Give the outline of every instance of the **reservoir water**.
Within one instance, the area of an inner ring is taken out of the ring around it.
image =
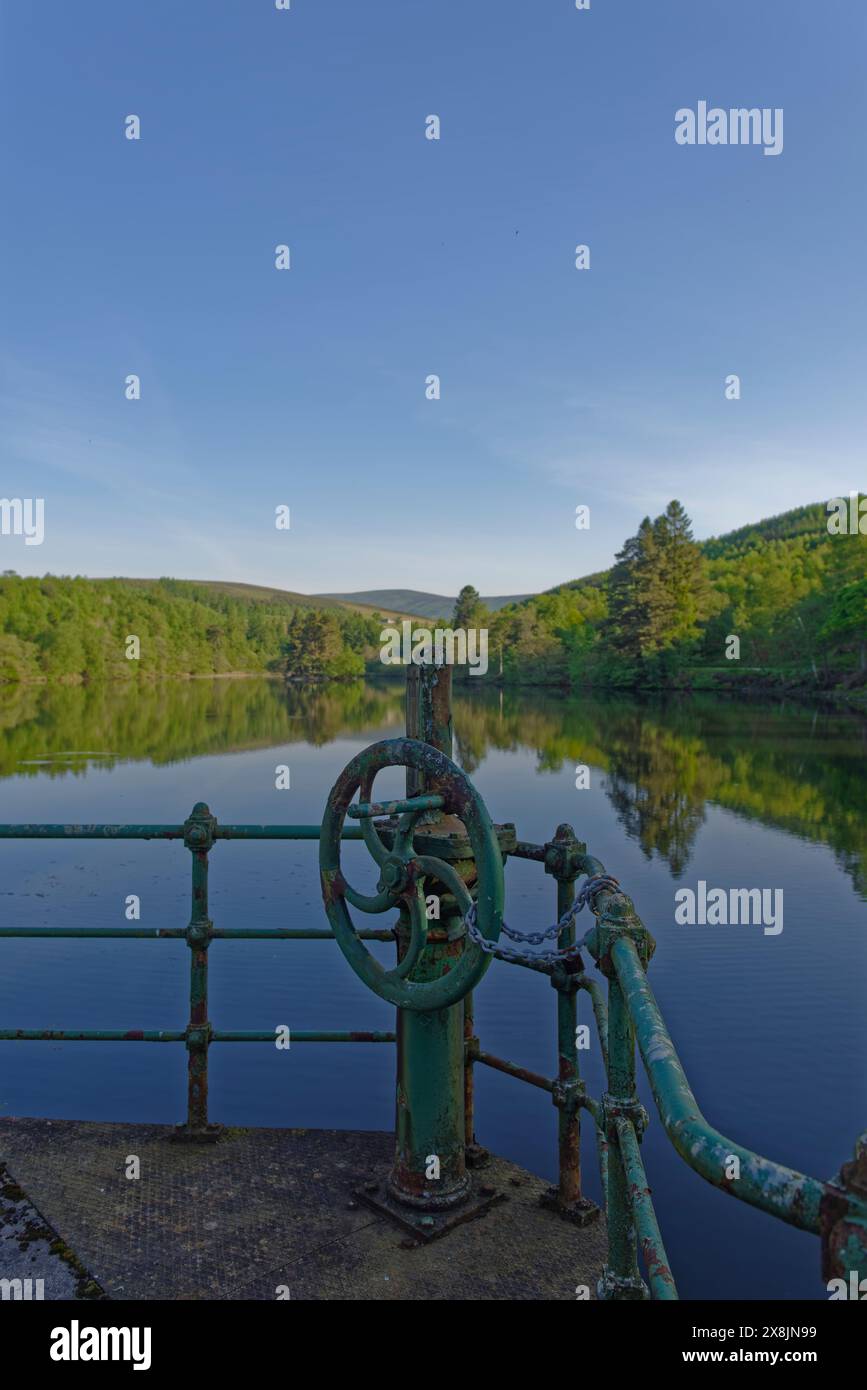
[[[454,704],[458,759],[476,783],[495,821],[514,820],[521,839],[543,842],[566,820],[630,893],[658,945],[649,976],[694,1090],[708,1120],[733,1139],[816,1177],[829,1178],[849,1156],[867,1115],[867,812],[865,719],[776,701],[752,704],[699,695],[662,701],[475,690],[458,686]],[[288,692],[278,681],[194,680],[137,688],[4,688],[0,693],[0,822],[181,822],[200,799],[224,822],[318,822],[336,775],[361,747],[403,731],[403,686],[362,683]],[[0,940],[0,1027],[183,1029],[187,1016],[188,950],[182,941]],[[737,1203],[700,1180],[679,1160],[662,1131],[639,1066],[643,1099],[652,1116],[643,1151],[662,1230],[682,1297],[823,1298],[817,1241]],[[140,896],[142,926],[184,926],[189,916],[190,855],[178,842],[0,841],[0,925],[124,926],[127,895]],[[393,1125],[393,1050],[387,1046],[219,1044],[210,1056],[211,1118],[228,1124],[389,1129]],[[0,1114],[177,1123],[185,1109],[186,1055],[180,1045],[0,1043]],[[210,949],[210,1017],[219,1029],[379,1029],[391,1027],[391,1010],[357,980],[334,942],[215,942]],[[218,843],[210,856],[211,914],[216,926],[323,926],[315,843]],[[555,996],[544,976],[495,962],[476,993],[477,1029],[485,1049],[548,1075],[555,1072]],[[480,1066],[476,1074],[479,1141],[548,1177],[556,1174],[555,1112],[546,1094]],[[759,926],[677,925],[674,893],[701,880],[711,887],[783,890],[783,931],[769,935]],[[537,863],[507,862],[507,922],[523,930],[548,926],[555,918],[554,882]],[[369,892],[376,876],[362,844],[344,846],[347,876]],[[590,1196],[600,1195],[589,1121],[585,1121],[585,1185]],[[582,1068],[592,1095],[605,1089],[595,1040]],[[377,796],[402,793],[400,773],[376,780]],[[276,768],[290,767],[290,789],[276,790]],[[576,788],[577,766],[588,766],[590,787]],[[383,926],[388,920],[356,917],[358,926]]]

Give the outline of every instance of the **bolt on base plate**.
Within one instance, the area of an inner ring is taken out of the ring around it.
[[[465,1147],[465,1162],[467,1167],[473,1169],[478,1169],[483,1168],[489,1165],[491,1156],[489,1150],[474,1141],[473,1143]]]
[[[605,1265],[601,1279],[597,1282],[597,1296],[600,1301],[646,1301],[650,1299],[650,1293],[647,1286],[641,1278],[617,1276]]]
[[[186,1124],[180,1124],[174,1127],[170,1136],[173,1142],[201,1143],[216,1143],[225,1132],[225,1126],[219,1123],[209,1124],[205,1128],[199,1127],[192,1128]]]
[[[542,1207],[553,1211],[563,1219],[581,1227],[585,1227],[596,1221],[601,1213],[600,1207],[589,1198],[581,1197],[569,1203],[562,1203],[558,1188],[552,1187],[540,1196],[539,1202]]]
[[[487,1185],[473,1186],[465,1200],[457,1207],[442,1211],[418,1210],[398,1202],[388,1193],[386,1181],[369,1183],[353,1192],[353,1196],[375,1211],[388,1217],[418,1242],[427,1243],[443,1236],[456,1227],[485,1214],[495,1205],[508,1199],[507,1194]]]

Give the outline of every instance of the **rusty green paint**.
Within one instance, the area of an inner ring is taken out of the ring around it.
[[[7,1041],[96,1041],[119,1042],[124,1041],[147,1042],[185,1042],[188,1034],[184,1031],[143,1030],[44,1030],[10,1029],[0,1031],[0,1040]]]
[[[480,1049],[475,1049],[473,1053],[474,1060],[479,1063],[512,1076],[527,1083],[553,1094],[556,1082],[519,1065],[496,1056]]]
[[[117,928],[11,928],[0,928],[0,937],[46,938],[185,939],[189,928],[143,928],[139,927]],[[211,928],[210,939],[245,940],[255,939],[296,940],[337,940],[330,929],[303,928]],[[357,934],[362,938],[383,941],[394,941],[394,932],[390,929],[360,929]]]
[[[456,864],[417,851],[415,827],[438,840],[448,824],[470,838],[483,932],[496,938],[500,930],[504,894],[501,853],[486,808],[470,782],[451,760],[453,745],[451,714],[451,671],[425,668],[407,685],[407,733],[400,760],[406,771],[406,798],[391,849],[393,855],[414,856],[410,888],[417,874],[440,895],[441,917],[432,925],[425,920],[424,947],[418,951],[418,918],[411,920],[412,898],[403,899],[398,924],[398,961],[413,960],[412,971],[403,978],[408,990],[426,991],[425,1004],[435,1000],[435,1008],[406,1007],[406,998],[397,1000],[397,1054],[395,1154],[387,1191],[401,1206],[422,1213],[455,1210],[469,1198],[472,1185],[467,1169],[467,1113],[464,1005],[491,962],[475,947],[467,947],[462,919],[473,900]],[[368,796],[376,765],[373,761],[364,772],[363,787]],[[377,841],[366,833],[367,846],[378,855]],[[438,1176],[431,1177],[431,1159],[436,1158]],[[419,808],[407,815],[407,805]]]
[[[352,798],[363,785],[370,785],[377,772],[387,767],[409,767],[437,785],[448,813],[461,821],[470,836],[478,878],[477,899],[479,926],[486,939],[496,941],[500,933],[504,898],[502,860],[491,820],[483,801],[464,773],[442,751],[419,741],[404,738],[382,741],[364,750],[349,763],[330,792],[323,817],[323,832],[320,841],[320,874],[326,914],[347,960],[364,983],[382,998],[402,1008],[425,1011],[451,1006],[477,985],[489,968],[490,958],[473,945],[445,963],[443,969],[431,978],[420,979],[397,968],[388,971],[361,945],[348,912],[347,902],[367,912],[383,912],[411,898],[425,867],[414,854],[411,834],[400,856],[411,870],[407,887],[396,891],[385,889],[370,897],[356,893],[344,878],[340,860],[340,832]],[[437,861],[437,875],[452,886],[463,914],[469,909],[473,897],[445,862]],[[371,821],[364,823],[375,836]]]
[[[581,1169],[580,1075],[577,1042],[577,998],[584,965],[579,955],[552,971],[551,983],[557,992],[558,1075],[554,1102],[558,1104],[558,1187],[549,1192],[546,1202],[562,1216],[582,1225],[598,1217],[600,1208],[582,1194]],[[545,845],[544,870],[555,878],[557,885],[556,911],[559,922],[573,904],[575,895],[574,882],[580,871],[580,859],[587,846],[578,841],[572,826],[564,823],[558,826],[552,841]],[[575,945],[575,917],[558,933],[558,949],[567,950]]]
[[[437,795],[426,795],[400,800],[394,800],[380,803],[374,802],[354,803],[347,808],[347,814],[356,819],[393,816],[401,813],[440,809],[444,806],[444,797]]]
[[[66,1041],[155,1042],[188,1043],[190,1031],[140,1030],[43,1030],[9,1029],[0,1031],[0,1041]],[[392,1043],[397,1040],[394,1032],[361,1030],[351,1031],[307,1031],[291,1032],[291,1044],[316,1042],[333,1043]],[[243,1030],[239,1031],[211,1030],[209,1037],[209,1044],[220,1043],[275,1042],[275,1030]]]
[[[5,824],[0,824],[0,839],[52,838],[65,839],[149,839],[183,840],[187,831],[186,823],[170,825],[150,824]],[[256,824],[215,825],[214,840],[319,840],[322,825],[296,824],[284,825]],[[359,827],[344,827],[342,838],[348,840],[358,840],[363,837]]]
[[[639,1046],[662,1123],[678,1154],[701,1176],[718,1188],[799,1228],[817,1233],[820,1228],[820,1205],[828,1185],[762,1157],[720,1134],[702,1115],[660,1013],[634,943],[626,935],[613,943],[610,954],[617,981],[612,981],[616,995],[624,1000],[629,1017],[633,1021]],[[732,1180],[725,1175],[732,1156],[739,1160],[740,1177]]]
[[[672,1300],[677,1298],[677,1291],[655,1213],[634,1126],[631,1120],[620,1115],[614,1121],[620,1160],[627,1183],[627,1199],[640,1246],[651,1295],[655,1299]]]

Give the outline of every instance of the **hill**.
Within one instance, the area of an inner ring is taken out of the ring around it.
[[[254,602],[285,604],[296,607],[341,609],[372,617],[377,614],[384,616],[413,617],[415,610],[388,607],[382,608],[375,604],[365,602],[350,595],[309,595],[298,592],[235,581],[209,580],[179,580],[172,580],[173,584],[181,586],[186,585],[191,589],[206,590],[229,597]],[[162,581],[144,578],[118,578],[111,581],[94,580],[93,583],[110,582],[133,586],[146,587]]]
[[[176,580],[111,579],[53,576],[26,578],[7,571],[0,579],[0,681],[75,683],[83,681],[157,679],[161,677],[272,673],[309,680],[360,675],[379,655],[382,618],[372,610],[254,585]]]
[[[316,598],[354,604],[369,608],[374,608],[383,613],[420,616],[430,619],[451,618],[457,598],[409,589],[385,589],[339,594],[317,594]],[[482,597],[482,602],[492,613],[509,605],[519,603],[533,595],[523,595]]]
[[[699,543],[693,540],[688,516],[674,501],[662,516],[642,522],[636,535],[626,540],[611,570],[571,581],[499,611],[490,625],[489,644],[502,655],[503,678],[508,682],[639,688],[764,685],[854,690],[867,686],[867,535],[829,534],[826,503],[799,507]]]

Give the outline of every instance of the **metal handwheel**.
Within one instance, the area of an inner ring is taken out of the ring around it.
[[[341,949],[358,976],[381,997],[402,1008],[419,1011],[437,1010],[455,1004],[479,983],[491,960],[477,945],[469,942],[455,967],[436,980],[414,981],[411,977],[427,942],[424,879],[436,880],[446,886],[466,914],[474,899],[457,871],[440,857],[415,854],[413,836],[421,814],[434,810],[458,817],[466,829],[475,859],[477,924],[483,937],[495,943],[501,931],[504,890],[502,858],[490,816],[477,790],[458,766],[430,744],[405,738],[379,742],[362,751],[347,765],[329,794],[320,835],[320,873],[325,910]],[[411,932],[407,950],[397,967],[386,969],[372,956],[355,932],[347,903],[366,913],[380,913],[406,905]],[[375,895],[360,894],[345,880],[340,863],[341,835],[347,815],[360,821],[364,842],[381,871]],[[380,770],[396,765],[424,773],[427,795],[377,804],[370,799],[374,780]],[[373,817],[399,816],[390,849],[381,839]],[[356,791],[360,793],[359,803],[351,804]]]

